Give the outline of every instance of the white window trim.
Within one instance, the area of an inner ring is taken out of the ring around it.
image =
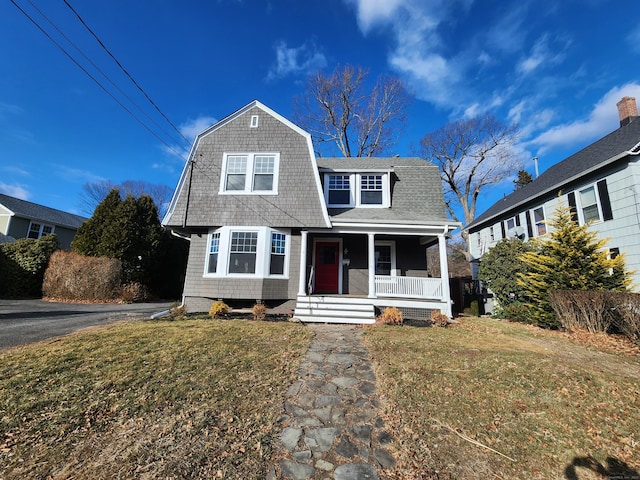
[[[549,228],[547,224],[547,214],[546,210],[542,204],[541,206],[534,208],[530,209],[529,213],[529,217],[531,222],[533,237],[537,237],[544,236],[549,232]],[[544,223],[545,229],[545,233],[541,235],[538,233],[537,222],[535,218],[535,211],[542,208],[543,215],[543,219],[542,223]]]
[[[205,250],[205,256],[203,277],[208,278],[267,278],[288,279],[291,253],[291,234],[290,230],[282,229],[275,229],[261,226],[233,227],[226,226],[210,231],[207,237],[207,242]],[[230,252],[232,232],[257,232],[256,265],[255,273],[229,273]],[[285,254],[283,274],[270,274],[271,240],[271,233],[280,233],[285,235]],[[214,233],[219,233],[218,263],[216,273],[209,273],[208,263],[210,259],[210,253],[211,238]]]
[[[219,190],[220,195],[278,195],[279,165],[280,154],[272,152],[259,152],[255,153],[237,152],[224,152]],[[274,156],[273,186],[272,190],[253,191],[255,156]],[[227,163],[229,156],[247,156],[247,167],[245,173],[245,186],[244,190],[226,190],[227,170]]]
[[[50,224],[42,223],[40,222],[30,221],[29,226],[27,232],[27,238],[30,238],[29,235],[31,233],[31,229],[32,225],[39,225],[38,234],[37,240],[38,239],[42,238],[43,234],[43,231],[45,227],[50,227],[52,231],[47,234],[47,235],[54,234],[55,232],[55,226]]]
[[[390,277],[396,277],[398,272],[397,272],[396,242],[391,240],[390,241],[374,240],[374,248],[378,246],[390,246],[391,260],[391,268]]]
[[[257,115],[252,115],[251,118],[250,124],[250,128],[257,128],[259,125],[259,116]]]
[[[325,201],[328,208],[389,208],[391,204],[390,193],[390,180],[389,172],[385,171],[350,172],[324,172],[324,191]],[[361,204],[361,186],[362,176],[371,176],[374,175],[380,175],[382,178],[382,204]],[[329,200],[329,178],[334,175],[338,175],[349,176],[350,194],[350,203],[346,204],[332,204]]]
[[[603,215],[602,208],[600,200],[600,193],[598,187],[597,182],[593,182],[595,183],[585,185],[582,187],[575,190],[575,194],[576,208],[580,225],[584,225],[587,223],[584,218],[583,206],[582,203],[581,192],[590,188],[593,188],[598,212],[598,219],[591,222],[593,224],[597,224],[603,222]]]

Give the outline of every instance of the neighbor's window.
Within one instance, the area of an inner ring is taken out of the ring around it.
[[[328,198],[329,205],[347,205],[351,204],[350,175],[329,175]]]
[[[360,204],[366,204],[381,205],[383,202],[383,175],[361,175],[361,195]]]
[[[533,210],[533,215],[534,223],[536,228],[537,236],[541,236],[546,234],[547,229],[546,228],[544,211],[543,206]]]
[[[516,225],[515,217],[514,217],[507,220],[506,223],[507,230],[514,228]]]
[[[286,235],[281,233],[271,233],[271,240],[270,273],[272,275],[280,275],[284,274],[284,270],[286,246]]]
[[[256,267],[257,242],[258,232],[232,232],[231,239],[229,262],[229,273],[242,273],[251,274],[255,273]]]
[[[28,233],[27,238],[34,239],[38,239],[46,235],[52,234],[54,230],[53,226],[36,223],[31,222]]]
[[[211,235],[211,239],[209,252],[208,273],[216,273],[217,269],[218,256],[219,252],[220,238],[220,233],[218,232]]]
[[[591,221],[597,221],[601,219],[599,214],[596,193],[595,188],[592,186],[579,192],[580,198],[580,205],[582,210],[583,220],[585,224]]]

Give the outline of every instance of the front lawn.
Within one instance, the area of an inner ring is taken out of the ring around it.
[[[31,478],[35,479],[192,478],[263,479],[274,439],[279,434],[277,423],[285,390],[295,379],[298,364],[310,341],[310,332],[299,325],[282,322],[188,320],[175,322],[153,321],[124,323],[0,353],[0,476],[3,480]]]
[[[455,479],[566,479],[617,478],[640,479],[640,356],[586,346],[558,333],[502,321],[475,318],[462,320],[461,324],[448,328],[380,327],[367,329],[364,338],[373,356],[385,415],[394,434],[399,466],[392,476],[397,479],[426,478]]]

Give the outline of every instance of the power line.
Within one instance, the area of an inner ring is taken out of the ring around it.
[[[84,20],[70,4],[68,0],[64,0],[64,2],[71,11],[75,14],[78,19],[100,45],[103,49],[113,60],[121,70],[132,82],[158,112],[187,143],[187,145],[191,143],[160,109],[157,105],[137,82],[133,77],[123,66],[88,25]]]
[[[51,20],[30,0],[26,0],[58,33],[82,55],[84,59],[88,62],[114,87],[145,116],[163,133],[170,139],[178,144],[180,143],[167,132],[148,114],[129,96],[97,65]],[[188,153],[189,149],[185,147],[181,147]]]
[[[183,158],[181,153],[175,150],[173,146],[168,143],[142,121],[128,108],[118,99],[99,81],[88,71],[62,46],[32,17],[21,7],[13,0],[9,1],[59,49],[79,68],[122,108],[142,126],[154,136],[170,150],[179,157]]]

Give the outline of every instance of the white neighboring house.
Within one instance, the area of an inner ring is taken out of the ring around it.
[[[617,103],[621,127],[551,167],[535,179],[494,204],[466,227],[469,237],[473,277],[477,278],[479,264],[483,255],[503,238],[519,238],[525,240],[545,235],[549,227],[545,223],[552,215],[560,200],[573,208],[575,220],[581,225],[591,222],[590,227],[602,238],[608,238],[607,247],[612,256],[624,253],[627,270],[634,271],[633,280],[636,288],[640,287],[640,125],[636,100],[632,97],[624,97]]]

